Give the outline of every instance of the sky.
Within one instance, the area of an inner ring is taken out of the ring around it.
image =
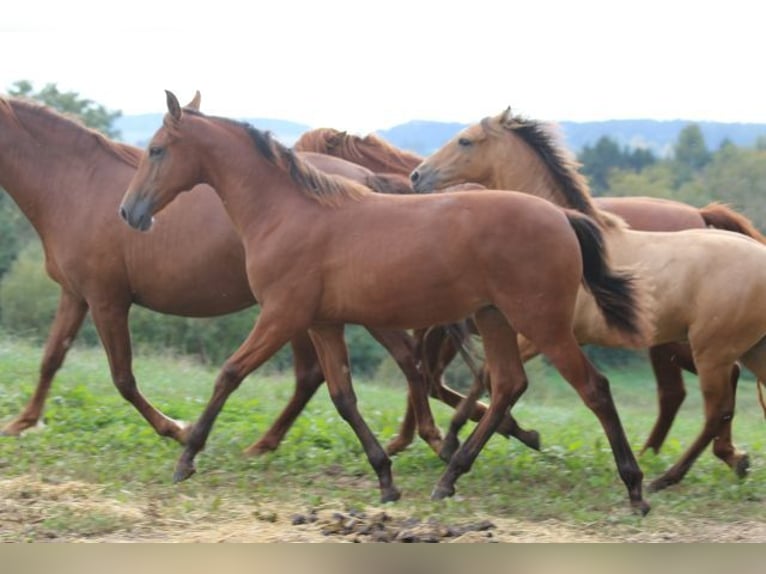
[[[164,89],[172,90],[184,104],[200,89],[203,112],[236,118],[274,118],[364,133],[416,119],[472,123],[511,106],[514,112],[545,121],[588,121],[612,119],[671,119],[766,123],[766,8],[751,0],[699,1],[542,0],[386,1],[297,0],[185,2],[146,0],[113,3],[103,0],[31,0],[6,6],[0,19],[0,94],[21,78],[32,82],[37,90],[50,82],[126,115],[166,111]]]

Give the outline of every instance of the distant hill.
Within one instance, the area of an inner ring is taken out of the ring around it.
[[[709,150],[717,150],[726,139],[741,147],[753,147],[759,137],[766,137],[766,124],[723,123],[713,122],[694,122],[682,120],[665,121],[651,120],[611,120],[597,122],[561,122],[557,124],[567,146],[576,153],[587,145],[593,145],[603,136],[609,137],[622,147],[651,149],[658,157],[665,157],[670,154],[680,132],[691,123],[699,125]],[[430,155],[468,124],[413,121],[385,130],[380,130],[376,133],[398,147],[423,155]]]
[[[662,121],[645,120],[613,120],[594,122],[563,122],[557,123],[568,147],[577,154],[585,145],[594,145],[602,136],[608,136],[622,147],[639,148],[648,148],[661,157],[667,156],[676,142],[680,131],[691,123],[699,124],[709,150],[715,150],[726,140],[743,147],[752,147],[760,137],[766,137],[766,124],[703,122],[693,122],[682,120]],[[376,130],[377,134],[396,146],[425,156],[432,153],[468,124],[414,120],[388,129]],[[162,122],[162,114],[126,115],[118,119],[114,126],[121,131],[123,141],[143,147]],[[292,145],[302,133],[312,128],[307,125],[285,120],[260,118],[241,118],[260,129],[272,131],[284,145]]]
[[[146,145],[153,134],[162,124],[163,114],[142,114],[140,115],[129,115],[120,117],[115,123],[115,127],[120,130],[121,138],[124,142],[142,147]],[[307,125],[284,120],[259,118],[239,118],[261,130],[270,131],[285,145],[292,145],[300,135],[311,128]]]

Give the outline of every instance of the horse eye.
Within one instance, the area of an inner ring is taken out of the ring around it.
[[[157,146],[153,146],[149,148],[149,150],[148,154],[150,158],[158,158],[163,154],[164,150],[162,147]]]
[[[469,139],[464,137],[460,137],[462,138],[459,138],[458,143],[461,147],[467,147],[471,146],[473,142]]]

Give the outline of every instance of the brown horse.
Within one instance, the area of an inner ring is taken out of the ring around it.
[[[714,453],[743,477],[749,464],[746,454],[735,449],[731,441],[731,423],[734,413],[735,387],[733,376],[738,360],[762,381],[766,380],[766,253],[763,244],[740,234],[711,229],[699,229],[670,232],[647,232],[629,229],[622,221],[598,210],[591,199],[587,184],[571,157],[554,140],[542,124],[515,117],[508,111],[465,129],[413,171],[412,180],[417,191],[426,191],[465,181],[518,190],[588,214],[603,224],[612,255],[620,264],[637,266],[653,288],[655,327],[652,343],[685,342],[690,345],[705,402],[705,422],[702,432],[677,463],[651,485],[655,490],[680,481],[704,448],[712,441]],[[620,346],[601,326],[586,295],[579,300],[575,321],[575,333],[581,343]],[[536,353],[527,341],[522,348],[524,359]]]
[[[164,313],[192,317],[218,316],[246,308],[256,303],[246,279],[243,247],[217,197],[207,185],[184,197],[163,214],[163,225],[153,234],[141,235],[111,223],[126,187],[137,168],[141,150],[108,140],[98,133],[39,104],[16,99],[0,98],[0,184],[12,197],[35,228],[44,246],[47,274],[62,287],[58,308],[46,344],[36,391],[24,410],[2,430],[4,434],[16,435],[38,423],[50,385],[89,309],[105,350],[115,386],[159,434],[184,443],[185,427],[156,410],[140,393],[133,374],[128,314],[133,303]],[[298,333],[292,342],[297,392],[275,424],[248,452],[257,453],[275,449],[298,413],[325,378],[307,333]],[[387,348],[405,374],[412,390],[426,387],[414,356],[414,342],[405,332],[372,329],[371,334]],[[380,190],[393,190],[396,178],[383,178],[351,162],[318,154],[305,155],[319,167],[357,180]],[[436,450],[441,436],[425,410],[421,435]],[[89,215],[78,208],[87,203]]]
[[[174,94],[167,92],[168,111],[163,125],[153,137],[122,202],[121,215],[134,228],[148,230],[154,216],[184,190],[204,181],[215,188],[243,241],[250,286],[263,308],[251,333],[220,371],[211,400],[192,428],[174,478],[183,481],[195,471],[194,462],[226,400],[246,376],[264,362],[297,331],[309,329],[338,412],[352,426],[378,476],[383,500],[396,500],[400,495],[393,482],[390,461],[359,413],[350,378],[342,325],[349,322],[392,328],[418,328],[457,321],[472,313],[482,336],[491,376],[492,402],[483,418],[453,457],[432,495],[439,498],[453,494],[456,478],[467,471],[505,413],[527,385],[516,342],[517,331],[534,341],[577,391],[603,424],[633,507],[645,513],[649,508],[641,496],[641,473],[628,444],[604,377],[591,365],[572,336],[571,320],[580,283],[584,280],[601,305],[602,318],[626,341],[643,338],[642,321],[632,279],[609,271],[596,226],[588,217],[560,210],[545,201],[523,194],[461,192],[439,196],[395,196],[370,193],[366,187],[321,173],[268,135],[250,126],[180,107]],[[434,245],[443,246],[435,256]]]
[[[677,201],[648,197],[598,197],[592,199],[598,209],[608,211],[621,217],[634,229],[646,231],[674,231],[711,227],[741,233],[764,243],[764,237],[747,218],[721,203],[712,203],[700,209]],[[411,174],[425,158],[411,152],[399,149],[373,133],[363,137],[330,128],[320,128],[303,133],[294,146],[295,150],[319,152],[352,161],[379,173]],[[641,451],[649,449],[658,453],[686,396],[682,369],[697,374],[688,344],[683,343],[669,343],[649,348],[650,361],[656,378],[659,406],[657,419]],[[452,340],[444,338],[443,333],[435,332],[425,346],[426,353],[422,360],[434,377],[431,383],[433,396],[441,397],[452,392],[441,383],[442,373],[458,351]],[[408,410],[398,436],[391,444],[402,449],[412,441],[416,427],[414,414]],[[476,421],[483,413],[483,407],[480,403],[470,416]],[[733,375],[736,384],[738,367]],[[450,397],[450,404],[454,404],[454,398]]]

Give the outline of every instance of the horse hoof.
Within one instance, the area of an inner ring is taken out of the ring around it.
[[[750,465],[749,458],[748,454],[743,454],[737,461],[734,467],[734,471],[739,478],[744,478],[747,476]]]
[[[246,456],[253,457],[261,456],[274,451],[276,447],[270,445],[262,444],[260,441],[243,450],[243,454]]]
[[[173,482],[177,484],[191,477],[196,471],[195,467],[192,465],[183,465],[179,464],[174,473],[173,478]]]
[[[631,501],[632,508],[635,513],[641,516],[646,516],[651,508],[649,504],[644,500],[638,501]]]
[[[454,496],[455,491],[454,487],[448,487],[441,485],[437,485],[432,492],[431,497],[432,500],[440,500]]]
[[[528,447],[539,452],[541,448],[541,443],[540,436],[539,432],[535,430],[529,430],[525,438],[522,442]]]
[[[394,502],[401,498],[401,493],[396,487],[392,487],[382,492],[381,497],[381,503]]]
[[[442,443],[441,449],[438,451],[438,455],[441,460],[446,463],[449,463],[452,457],[459,447],[459,441],[454,437],[448,436]]]

